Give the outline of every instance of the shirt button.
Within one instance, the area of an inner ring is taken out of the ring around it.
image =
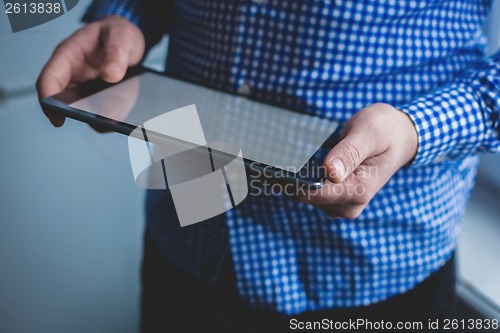
[[[249,96],[251,93],[251,88],[249,84],[245,82],[240,86],[238,90],[238,94],[242,96]]]

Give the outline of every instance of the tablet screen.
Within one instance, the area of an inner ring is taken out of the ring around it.
[[[135,126],[140,126],[154,118],[175,110],[194,104],[198,113],[199,123],[186,121],[176,127],[173,136],[182,141],[190,140],[186,133],[196,132],[201,124],[206,142],[226,142],[239,146],[244,157],[250,160],[293,172],[300,170],[337,128],[337,122],[287,110],[189,83],[150,72],[145,72],[73,103],[71,107]],[[172,136],[171,132],[167,135]]]

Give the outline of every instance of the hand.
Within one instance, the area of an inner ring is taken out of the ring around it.
[[[299,201],[310,203],[322,210],[331,217],[355,218],[359,216],[374,196],[399,169],[411,162],[416,154],[418,146],[418,139],[416,130],[410,118],[402,112],[389,105],[380,103],[372,105],[360,111],[352,117],[343,129],[341,141],[329,153],[325,159],[324,166],[327,170],[328,178],[323,188],[313,191],[302,193],[298,196]]]
[[[43,69],[37,81],[37,88],[39,99],[54,95],[76,84],[100,77],[106,81],[112,83],[118,82],[123,79],[128,67],[138,64],[144,55],[145,47],[145,41],[142,32],[134,24],[119,16],[110,16],[102,20],[87,25],[78,30],[58,46]],[[59,127],[64,124],[64,117],[43,110],[54,126]]]

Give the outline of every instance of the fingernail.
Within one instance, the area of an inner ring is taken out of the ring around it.
[[[335,159],[332,164],[335,170],[337,177],[342,181],[344,180],[344,176],[346,171],[344,165],[339,159]]]
[[[113,64],[110,64],[106,65],[104,69],[108,72],[119,72],[120,70],[120,66],[117,64],[111,63]]]

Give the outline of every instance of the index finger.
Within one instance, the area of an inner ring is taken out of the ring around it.
[[[71,78],[71,65],[67,55],[64,55],[60,47],[58,47],[48,62],[44,67],[41,72],[36,85],[39,101],[47,97],[52,96],[62,91],[69,85]],[[44,109],[44,112],[54,126],[58,127],[63,125],[64,121],[64,117],[55,114],[49,111]]]
[[[65,50],[64,44],[61,44],[54,52],[49,60],[42,70],[37,81],[37,91],[40,99],[42,99],[56,94],[64,90],[69,85],[71,77],[71,66],[67,50]]]

